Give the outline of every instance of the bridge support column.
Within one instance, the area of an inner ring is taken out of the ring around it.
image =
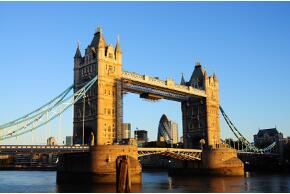
[[[223,148],[205,149],[203,150],[201,160],[190,161],[174,160],[172,164],[169,167],[169,174],[173,175],[177,175],[196,176],[202,175],[209,176],[207,175],[222,176],[244,176],[244,165],[242,161],[237,157],[237,150],[225,147],[221,147]]]
[[[237,150],[229,148],[224,147],[224,148],[209,149],[203,150],[202,155],[202,167],[203,169],[207,169],[208,173],[209,174],[216,175],[237,176],[243,176],[244,174],[244,165],[242,161],[237,157]]]
[[[58,166],[57,171],[57,184],[72,183],[99,183],[112,184],[116,183],[116,159],[120,156],[128,156],[130,163],[130,169],[131,180],[132,184],[141,184],[141,166],[138,160],[137,147],[132,145],[104,145],[100,146],[95,146],[91,147],[90,152],[78,153],[64,154],[60,157]]]

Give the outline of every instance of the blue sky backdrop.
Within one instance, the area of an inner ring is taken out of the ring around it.
[[[51,99],[73,82],[73,58],[78,40],[80,40],[82,52],[90,42],[97,25],[101,25],[107,42],[115,44],[119,34],[123,53],[123,69],[159,77],[163,80],[170,76],[179,83],[182,72],[187,81],[190,77],[196,61],[200,61],[210,75],[215,72],[219,80],[219,87],[220,103],[238,128],[251,140],[259,128],[270,128],[275,126],[286,136],[290,135],[290,105],[289,101],[290,97],[290,2],[285,2],[0,2],[0,65],[1,69],[0,84],[1,91],[0,112],[0,123],[4,123],[36,108]],[[150,140],[156,140],[158,123],[162,114],[167,114],[170,119],[178,122],[180,135],[182,131],[181,109],[179,103],[165,100],[155,103],[143,100],[134,94],[128,94],[124,99],[124,122],[131,122],[133,129],[137,128],[148,130]],[[34,141],[41,143],[46,142],[42,136],[56,133],[58,121],[33,134]],[[71,110],[62,118],[62,132],[59,136],[72,135],[72,112]],[[225,123],[221,117],[222,137],[233,137]],[[32,139],[31,134],[21,139],[13,139],[4,143],[27,143]],[[47,132],[48,127],[51,131]]]

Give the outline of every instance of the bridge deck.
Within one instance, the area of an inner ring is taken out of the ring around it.
[[[89,152],[90,148],[89,146],[82,146],[48,145],[0,145],[0,155],[3,154],[7,154],[30,153],[56,153],[60,154],[65,153],[70,153]],[[202,150],[198,149],[191,149],[169,148],[148,148],[144,147],[146,148],[138,148],[138,156],[140,157],[150,155],[164,155],[169,156],[175,158],[186,160],[200,160],[201,156]],[[267,156],[279,156],[279,154],[275,153],[261,153],[247,152],[238,150],[238,155],[251,155],[256,156],[260,155]]]
[[[206,94],[204,90],[197,89],[189,86],[180,85],[175,83],[174,81],[170,79],[164,80],[160,80],[160,79],[145,75],[141,75],[136,73],[126,71],[122,71],[122,76],[124,88],[132,92],[140,93],[145,92],[151,92],[161,96],[165,98],[169,98],[175,100],[182,100],[185,98],[189,96],[200,97],[206,97]]]

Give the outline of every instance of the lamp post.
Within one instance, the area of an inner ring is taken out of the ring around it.
[[[200,139],[199,144],[200,142],[201,150],[203,150],[203,147],[206,142],[205,143],[205,139]]]
[[[82,135],[82,144],[84,147],[84,133],[85,123],[84,125],[85,117],[85,103],[86,93],[83,97],[83,120]]]

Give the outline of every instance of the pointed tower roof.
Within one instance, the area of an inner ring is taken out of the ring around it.
[[[120,39],[118,34],[117,39],[117,41],[115,49],[115,53],[119,52],[119,53],[123,52],[121,50],[120,43]]]
[[[82,57],[80,49],[80,44],[78,40],[78,42],[77,47],[74,58],[81,58]]]
[[[181,74],[181,80],[180,84],[182,85],[186,85],[186,83],[182,72]]]
[[[194,85],[195,85],[198,80],[204,80],[207,76],[207,74],[205,70],[199,62],[197,62],[194,69],[190,79],[188,83],[193,86]]]
[[[90,46],[93,47],[97,48],[100,47],[106,47],[107,45],[105,39],[104,39],[101,27],[97,27],[97,29],[95,33],[92,41],[91,42]]]

